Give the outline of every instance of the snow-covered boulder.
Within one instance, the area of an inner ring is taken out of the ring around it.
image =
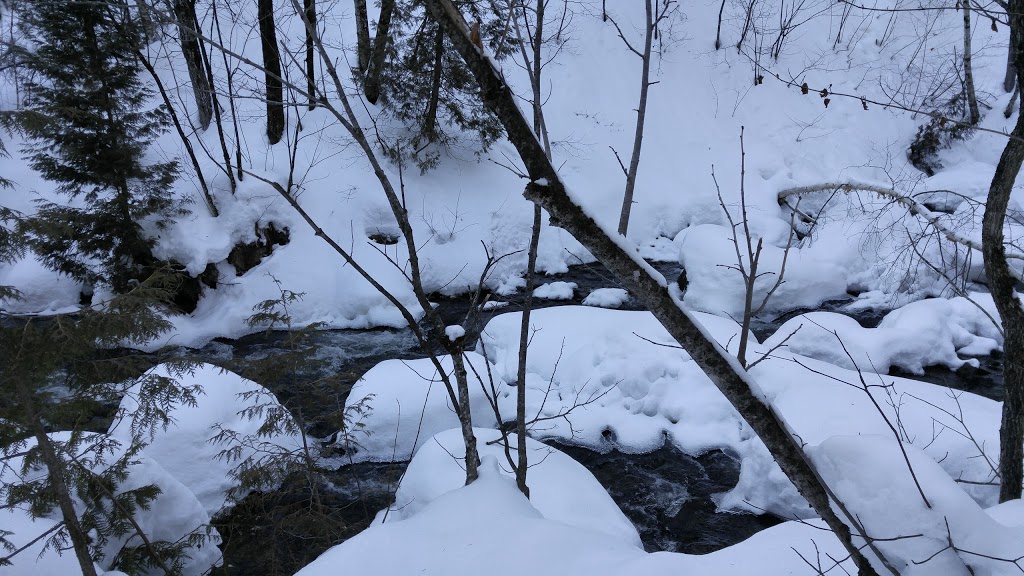
[[[446,387],[432,361],[426,358],[414,360],[388,360],[375,365],[353,386],[346,404],[347,410],[360,402],[366,410],[357,420],[362,426],[361,432],[355,436],[356,446],[349,447],[352,461],[402,461],[410,459],[419,447],[428,442],[433,435],[458,425],[458,419]],[[474,424],[484,427],[495,427],[497,420],[488,398],[490,384],[487,380],[488,369],[484,356],[468,351],[464,356],[469,380],[470,406]],[[508,406],[512,399],[504,382],[496,378],[495,385],[498,392],[500,405]],[[439,360],[443,370],[449,376],[454,387],[454,367],[450,356],[440,356]],[[513,415],[515,411],[506,409],[502,412]]]
[[[263,423],[260,419],[248,419],[240,413],[254,403],[277,403],[276,398],[264,387],[238,375],[209,364],[200,364],[193,372],[178,379],[179,386],[202,386],[202,393],[197,396],[195,406],[179,405],[170,415],[173,421],[166,430],[157,430],[155,436],[141,453],[155,460],[194,493],[211,517],[229,503],[227,492],[237,485],[229,472],[238,464],[238,460],[230,462],[216,458],[220,451],[234,447],[232,443],[217,444],[210,441],[218,432],[217,426],[234,431],[241,436],[255,436]],[[257,443],[243,445],[238,455],[240,459],[273,451],[294,451],[302,446],[301,438],[295,435],[260,437]],[[142,384],[138,383],[129,388],[119,408],[127,417],[112,424],[109,434],[123,443],[131,442],[130,417],[139,408],[138,399]],[[155,374],[170,376],[166,366],[153,368]]]
[[[643,548],[638,532],[590,472],[580,464],[557,449],[527,438],[528,467],[527,483],[530,488],[530,502],[545,518],[581,528],[602,532],[619,540]],[[465,482],[465,446],[459,428],[437,434],[418,450],[403,478],[386,521],[410,518],[442,495],[463,486]],[[515,477],[507,462],[500,432],[496,430],[475,428],[480,459],[494,458],[503,476]],[[509,434],[512,458],[517,458],[517,435]]]

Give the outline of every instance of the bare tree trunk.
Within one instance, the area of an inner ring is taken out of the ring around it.
[[[316,106],[316,81],[315,68],[314,45],[316,25],[316,15],[315,0],[304,0],[305,14],[305,18],[308,23],[306,27],[306,51],[305,56],[307,87],[307,91],[309,100],[308,109],[313,110]]]
[[[554,221],[571,233],[616,276],[623,286],[638,297],[709,377],[762,440],[789,479],[845,546],[862,576],[878,574],[851,538],[851,529],[833,512],[832,501],[847,517],[847,521],[863,534],[859,523],[829,491],[807,459],[800,445],[791,435],[779,417],[753,391],[757,386],[730,355],[706,335],[698,322],[673,299],[666,287],[664,278],[606,234],[597,223],[569,198],[557,172],[546,156],[531,127],[522,116],[513,94],[492,64],[478,53],[468,37],[468,29],[462,16],[449,0],[427,0],[426,4],[436,20],[440,22],[481,87],[481,96],[503,124],[510,142],[516,147],[531,180],[523,195],[547,210]]]
[[[141,51],[136,50],[135,55],[143,66],[149,72],[155,83],[167,109],[172,122],[175,127],[184,146],[195,171],[200,188],[209,211],[213,217],[219,217],[219,212],[210,192],[193,148],[179,120],[164,86],[152,65],[145,57]]]
[[[235,141],[235,164],[237,172],[237,180],[240,181],[244,178],[244,174],[242,164],[241,141],[238,128],[238,122],[237,115],[234,103],[233,76],[233,72],[229,65],[226,53],[221,49],[222,57],[226,72],[226,76],[228,93],[228,100],[233,126]],[[223,42],[217,9],[218,0],[211,1],[212,12],[217,34],[217,42],[223,47]]]
[[[969,122],[972,126],[977,124],[980,120],[980,115],[975,88],[972,65],[971,30],[971,17],[970,0],[962,0],[963,4],[964,38],[964,53],[963,57],[964,73],[964,89],[968,105],[969,117]]]
[[[436,137],[436,130],[437,114],[439,103],[441,85],[443,78],[443,63],[444,35],[443,30],[439,27],[436,34],[435,43],[435,56],[432,77],[431,91],[422,126],[422,134],[432,143]]]
[[[1012,92],[1016,85],[1015,49],[1013,48],[1016,44],[1019,31],[1012,26],[1010,28],[1010,47],[1007,54],[1007,61],[1003,87],[1006,92]]]
[[[385,60],[387,43],[390,38],[390,28],[396,0],[382,0],[380,15],[378,20],[374,44],[364,84],[364,95],[372,105],[378,101],[380,93],[380,74]]]
[[[263,65],[265,72],[267,116],[267,134],[268,140],[271,145],[278,143],[283,136],[285,122],[280,54],[276,36],[276,31],[273,10],[273,0],[258,0],[258,16],[263,58]]]
[[[650,85],[649,77],[653,35],[655,28],[655,22],[652,7],[653,0],[645,0],[646,9],[645,14],[645,41],[644,45],[640,95],[637,112],[637,118],[632,155],[627,175],[623,201],[618,227],[618,233],[625,236],[627,232],[641,152],[648,94]]]
[[[53,489],[64,523],[67,528],[74,552],[81,568],[83,576],[98,576],[89,549],[89,538],[82,526],[76,511],[69,487],[66,481],[66,471],[62,461],[56,452],[46,433],[39,416],[36,412],[32,394],[23,380],[17,379],[18,392],[36,440],[42,461],[46,468],[49,481]]]
[[[357,54],[359,70],[365,74],[368,68],[370,60],[371,47],[369,34],[367,0],[354,0],[357,40]]]
[[[206,73],[211,89],[210,95],[212,99],[214,118],[226,173],[229,181],[230,193],[235,194],[237,186],[232,169],[231,159],[224,132],[219,100],[215,88],[215,80],[209,54],[208,54],[202,37],[197,37]],[[193,20],[196,32],[201,30],[200,24],[197,18]],[[228,97],[230,101],[234,94],[230,90],[230,83]]]
[[[718,17],[715,44],[715,49],[717,50],[721,48],[721,31],[722,19],[726,2],[726,0],[722,0]]]
[[[1015,279],[1007,262],[1003,229],[1010,195],[1024,159],[1024,114],[1020,114],[997,165],[988,196],[982,226],[982,237],[985,271],[993,299],[1000,316],[1004,334],[1004,370],[1005,392],[1000,433],[1000,502],[1021,498],[1024,477],[1024,362],[1024,311],[1014,289]],[[1019,83],[1024,62],[1024,43],[1019,35],[1024,25],[1024,0],[1012,0],[1010,15],[1011,37],[1015,40],[1010,48],[1015,64],[1017,78]]]
[[[194,32],[197,19],[195,15],[195,5],[193,0],[174,0],[173,6],[178,29],[179,40],[184,60],[185,60],[197,106],[199,123],[202,130],[206,130],[209,126],[212,116],[211,86],[203,67],[201,49],[197,38]]]

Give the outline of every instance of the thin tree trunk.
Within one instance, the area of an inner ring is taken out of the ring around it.
[[[453,361],[455,378],[457,383],[459,403],[459,418],[466,450],[465,464],[466,468],[466,485],[470,484],[479,477],[480,456],[477,448],[477,443],[473,429],[471,415],[471,407],[468,386],[468,375],[465,365],[465,359],[461,350],[453,350],[450,355]]]
[[[722,0],[718,16],[717,31],[716,29],[715,49],[717,50],[721,48],[721,31],[722,19],[724,11],[726,0]]]
[[[215,90],[211,90],[210,95],[212,99],[214,118],[225,167],[225,172],[229,181],[229,188],[232,195],[235,194],[237,186],[232,169],[231,160],[223,128],[223,120],[221,114],[221,108],[219,103],[219,99]],[[211,87],[215,87],[215,81],[212,66],[203,39],[197,38],[209,83]],[[200,24],[198,19],[194,20],[195,30],[200,30]],[[229,92],[229,99],[233,98],[233,94]]]
[[[990,188],[982,224],[982,238],[985,272],[993,299],[1000,316],[1004,335],[1004,370],[1005,392],[1000,433],[1000,502],[1021,498],[1024,477],[1024,356],[1024,312],[1015,292],[1015,280],[1007,263],[1003,228],[1010,196],[1024,158],[1024,114],[1020,114],[997,165]],[[1011,31],[1017,30],[1011,49],[1019,83],[1024,63],[1024,44],[1019,36],[1024,22],[1024,0],[1012,0],[1010,15]]]
[[[283,102],[283,89],[281,79],[282,75],[279,49],[276,37],[276,32],[273,11],[273,0],[258,0],[258,16],[262,48],[263,64],[265,71],[267,118],[267,134],[268,140],[271,145],[278,143],[283,136],[285,121]]]
[[[977,100],[974,82],[972,64],[970,0],[963,0],[964,42],[964,54],[963,58],[964,72],[964,89],[968,105],[969,117],[969,122],[972,126],[977,124],[980,120],[980,113]]]
[[[1016,85],[1015,51],[1013,47],[1015,46],[1019,33],[1012,25],[1010,28],[1010,46],[1007,53],[1007,61],[1003,87],[1006,92],[1012,92]]]
[[[211,87],[207,76],[204,71],[202,60],[202,54],[195,32],[195,6],[193,0],[174,0],[173,6],[178,29],[179,40],[184,60],[185,60],[197,106],[199,124],[202,130],[208,129],[212,116]]]
[[[242,181],[244,177],[242,164],[241,141],[238,128],[238,122],[236,110],[234,105],[233,72],[229,65],[226,52],[221,50],[222,57],[226,73],[227,86],[228,92],[228,101],[233,125],[235,149],[235,165],[237,172],[237,180]],[[222,46],[224,46],[217,8],[218,0],[213,0],[211,3],[213,16],[217,34],[217,42]]]
[[[356,24],[357,42],[357,52],[358,64],[360,72],[366,74],[370,61],[371,47],[369,34],[367,0],[354,0]]]
[[[396,0],[382,0],[380,15],[378,21],[373,49],[364,84],[364,94],[368,102],[375,105],[378,100],[380,93],[380,76],[386,56],[386,47],[390,37],[390,28]]]
[[[640,95],[637,112],[637,117],[632,154],[626,180],[623,202],[618,227],[618,234],[625,236],[627,232],[641,152],[649,87],[650,66],[654,25],[654,18],[652,12],[652,0],[645,0],[646,10],[645,43],[644,47]]]
[[[863,533],[859,523],[830,492],[809,462],[801,447],[769,405],[752,391],[758,387],[733,358],[708,336],[691,314],[683,309],[669,294],[663,277],[605,233],[597,223],[569,198],[557,172],[548,160],[531,127],[522,116],[515,99],[499,72],[472,46],[465,21],[450,0],[426,0],[426,4],[436,20],[440,22],[481,87],[481,96],[503,124],[510,142],[516,147],[531,180],[523,195],[547,210],[551,217],[576,238],[617,277],[624,287],[637,296],[720,390],[762,440],[789,479],[845,546],[861,575],[876,575],[876,571],[852,539],[850,527],[838,517],[832,507],[833,500],[857,531]]]
[[[83,576],[98,576],[89,549],[89,538],[82,526],[76,511],[69,487],[66,481],[66,472],[62,462],[49,439],[42,424],[40,415],[36,413],[34,399],[24,380],[17,380],[18,391],[38,446],[43,463],[47,470],[47,475],[56,497],[57,503],[70,538],[74,552],[81,568]]]
[[[184,146],[195,171],[204,199],[210,212],[213,217],[218,217],[219,213],[208,187],[199,162],[192,146],[180,122],[162,82],[151,64],[140,51],[135,51],[136,57],[153,78],[170,116],[172,122],[175,127]]]
[[[422,128],[422,133],[430,143],[436,139],[436,132],[437,114],[439,103],[441,86],[443,78],[443,67],[444,33],[442,29],[438,27],[435,40],[435,56],[432,77],[431,91],[424,117]]]
[[[316,15],[315,0],[304,0],[306,24],[306,67],[307,91],[309,100],[308,109],[313,110],[316,106],[316,83],[315,68],[314,45],[316,25]]]

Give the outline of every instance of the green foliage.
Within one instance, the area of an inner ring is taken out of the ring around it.
[[[257,304],[248,320],[249,327],[266,329],[267,334],[281,337],[274,347],[284,350],[255,361],[241,372],[243,376],[259,382],[287,383],[288,395],[282,394],[280,401],[267,391],[244,393],[241,399],[246,407],[238,415],[261,423],[256,433],[247,435],[220,426],[212,441],[227,446],[217,457],[235,464],[231,474],[237,479],[235,497],[257,491],[238,505],[259,509],[260,518],[272,518],[275,539],[293,539],[301,541],[303,550],[325,550],[350,531],[340,511],[329,505],[328,482],[326,477],[331,471],[323,459],[318,441],[307,434],[308,424],[305,407],[316,407],[318,425],[333,427],[342,443],[353,446],[364,427],[359,418],[368,411],[365,400],[345,409],[342,403],[344,396],[336,376],[317,378],[309,376],[325,363],[312,340],[313,334],[324,326],[320,322],[298,327],[293,321],[290,308],[304,296],[283,288],[275,277],[280,296]],[[269,556],[263,569],[266,574],[289,573],[289,561],[276,558],[272,551],[259,551]],[[268,440],[279,435],[295,435],[301,439],[300,446],[289,450]]]
[[[428,14],[421,0],[397,0],[385,64],[381,72],[381,104],[386,115],[399,120],[405,131],[398,137],[402,145],[386,150],[393,160],[402,161],[408,155],[423,172],[437,166],[442,153],[449,153],[465,138],[476,139],[475,154],[484,153],[503,133],[502,125],[483,103],[475,80],[449,39],[443,35],[438,45],[439,26]],[[485,8],[483,1],[463,2],[460,7],[468,22],[479,22],[481,37],[492,57],[500,59],[510,54],[515,45],[505,19]],[[435,85],[435,67],[440,47],[441,72],[439,85]],[[437,107],[431,106],[432,95],[437,92]]]
[[[161,491],[153,484],[125,490],[123,484],[140,452],[156,431],[169,425],[175,407],[195,404],[200,388],[180,386],[176,379],[194,369],[194,363],[186,359],[168,365],[168,377],[151,373],[152,360],[124,348],[148,343],[171,327],[162,311],[171,295],[165,274],[155,274],[110,301],[72,314],[4,321],[0,326],[0,355],[4,360],[4,369],[0,371],[0,473],[6,480],[0,487],[0,503],[28,511],[34,517],[59,517],[59,493],[54,477],[62,478],[74,499],[76,520],[91,538],[89,553],[94,559],[133,575],[157,566],[179,574],[186,550],[205,541],[207,535],[199,530],[176,543],[154,542],[147,546],[140,545],[135,515],[148,508]],[[127,389],[135,381],[142,381],[138,411],[114,413],[114,418],[131,430],[131,441],[125,446],[106,434],[89,431],[84,415],[96,405],[116,405]],[[46,546],[61,551],[70,547],[66,516],[64,526],[46,538]],[[57,462],[48,461],[42,442],[56,454]],[[56,426],[67,431],[61,437],[47,434]],[[113,557],[103,557],[113,549]]]
[[[144,42],[141,29],[124,3],[85,3],[66,1],[32,2],[23,9],[20,22],[26,45],[22,49],[23,62],[35,76],[25,84],[24,107],[12,116],[30,142],[23,150],[30,166],[74,201],[65,203],[40,201],[36,215],[21,222],[31,247],[49,268],[89,283],[106,282],[122,293],[149,274],[156,264],[151,252],[152,240],[142,229],[145,222],[161,227],[166,218],[180,209],[172,199],[170,188],[178,169],[177,162],[146,163],[143,159],[152,140],[167,129],[168,123],[164,108],[146,109],[144,105],[151,91],[141,82],[135,52]]]
[[[936,111],[928,122],[919,127],[916,135],[908,149],[908,158],[913,165],[924,172],[930,177],[943,167],[938,157],[939,152],[950,147],[954,142],[967,139],[974,131],[974,127],[965,121],[954,121],[953,119],[966,119],[965,99],[962,93],[952,98],[944,107]]]

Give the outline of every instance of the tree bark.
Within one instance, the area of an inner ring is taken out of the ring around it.
[[[1015,279],[1007,262],[1003,229],[1010,195],[1024,159],[1024,114],[1020,114],[997,165],[988,196],[982,226],[982,240],[985,270],[993,299],[1000,316],[1004,334],[1004,372],[1005,390],[1000,435],[1000,502],[1020,498],[1022,493],[1024,450],[1024,311],[1014,289]],[[1011,36],[1014,40],[1011,50],[1019,83],[1024,62],[1024,44],[1021,40],[1020,32],[1024,23],[1024,0],[1012,0],[1010,14]]]
[[[972,126],[977,124],[980,120],[980,115],[975,88],[972,63],[971,30],[971,17],[970,0],[963,0],[964,42],[964,53],[963,57],[964,73],[964,89],[968,106],[969,122]]]
[[[83,576],[98,576],[90,552],[90,541],[82,526],[76,511],[69,487],[66,481],[66,472],[62,461],[56,452],[42,424],[40,416],[36,413],[34,400],[31,392],[24,381],[18,379],[17,384],[19,395],[38,446],[43,463],[46,468],[49,481],[54,491],[60,511],[71,541],[73,549],[82,571]]]
[[[357,40],[357,52],[358,64],[360,72],[366,74],[370,61],[371,47],[369,35],[367,0],[354,0]]]
[[[380,95],[380,76],[385,60],[387,43],[390,39],[390,28],[396,0],[382,0],[380,15],[378,20],[374,44],[364,84],[364,94],[368,102],[375,105]]]
[[[1003,87],[1006,92],[1010,92],[1014,91],[1016,84],[1015,50],[1013,48],[1016,44],[1019,33],[1012,25],[1010,28],[1010,47],[1007,54],[1007,61]]]
[[[637,112],[637,117],[632,154],[626,180],[623,202],[618,227],[618,233],[625,237],[627,232],[641,152],[649,87],[650,66],[653,36],[655,27],[654,17],[652,11],[652,0],[645,0],[646,10],[645,42],[644,46],[640,95]]]
[[[283,93],[280,54],[276,36],[276,31],[273,10],[273,0],[258,0],[258,18],[262,48],[263,64],[265,71],[267,118],[267,134],[268,140],[271,145],[278,143],[283,136],[285,124],[285,117],[283,103]]]
[[[210,82],[204,70],[202,54],[198,39],[194,33],[196,20],[194,0],[174,0],[173,6],[178,29],[179,40],[184,60],[185,60],[198,110],[198,118],[201,129],[205,131],[209,127],[213,113]]]
[[[315,67],[314,46],[316,26],[316,15],[315,0],[304,0],[306,27],[306,51],[305,56],[308,102],[308,109],[313,110],[316,106],[316,82]]]
[[[427,7],[444,28],[481,87],[481,96],[503,124],[510,142],[517,148],[531,180],[524,193],[525,197],[546,209],[556,223],[574,235],[600,261],[609,268],[625,288],[637,296],[701,368],[760,437],[789,479],[845,546],[862,575],[878,574],[852,540],[850,528],[834,513],[828,490],[783,422],[755,391],[757,387],[742,368],[669,293],[664,278],[608,234],[568,196],[557,172],[551,164],[531,127],[523,117],[514,96],[499,73],[472,45],[464,19],[449,0],[426,0]],[[851,525],[860,526],[856,519],[846,514]],[[843,509],[842,502],[835,501],[836,507]]]

